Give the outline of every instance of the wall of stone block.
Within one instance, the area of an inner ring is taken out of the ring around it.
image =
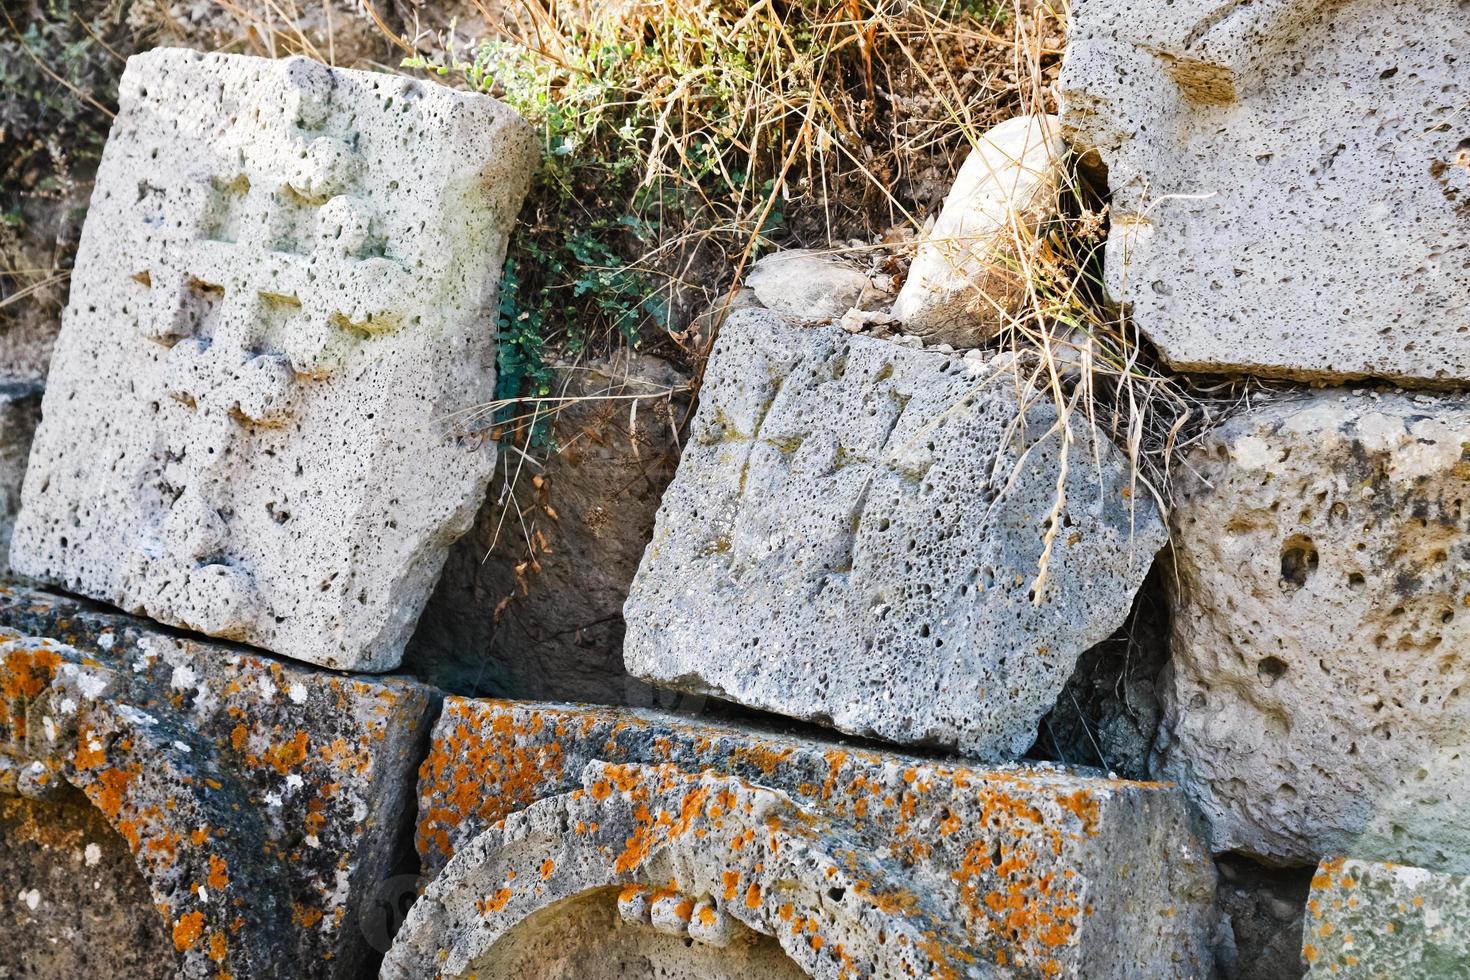
[[[1470,373],[1470,138],[1463,124],[1470,25],[1449,0],[1412,13],[1361,3],[1172,4],[1139,18],[1101,0],[1077,0],[1056,116],[1021,116],[981,138],[895,297],[850,264],[811,252],[756,264],[699,381],[646,354],[558,366],[560,451],[532,474],[529,505],[554,511],[533,594],[522,555],[499,532],[523,505],[499,490],[521,464],[489,439],[497,276],[539,149],[532,128],[495,100],[390,75],[163,48],[129,59],[48,372],[0,390],[0,537],[10,556],[0,610],[0,976],[663,977],[1439,977],[1464,973],[1470,845],[1470,543]],[[1175,460],[1167,494],[1155,494],[1115,432],[1037,389],[1035,358],[1004,344],[1005,308],[1023,294],[1010,270],[1053,210],[1068,167],[1082,154],[1105,166],[1111,195],[1106,292],[1176,372],[1261,383]]]

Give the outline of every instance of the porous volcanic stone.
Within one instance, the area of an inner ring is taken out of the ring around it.
[[[1280,861],[1311,864],[1324,854],[1348,853],[1470,873],[1470,752],[1466,752],[1470,720],[1470,406],[1464,398],[1326,391],[1272,401],[1241,413],[1207,436],[1176,471],[1173,547],[1172,675],[1164,684],[1165,717],[1159,747],[1161,773],[1183,786],[1210,820],[1216,850],[1239,850]]]
[[[1077,412],[1061,424],[1049,395],[1032,391],[1022,408],[1025,371],[1012,362],[968,360],[847,334],[838,327],[801,327],[767,311],[739,311],[726,322],[709,365],[692,430],[625,609],[624,659],[631,673],[650,681],[900,742],[938,743],[987,760],[1015,759],[1027,749],[1082,651],[1107,637],[1123,620],[1165,532],[1152,500],[1132,484],[1128,461]]]
[[[490,398],[494,384],[494,299],[505,241],[537,155],[528,125],[496,101],[403,78],[330,69],[300,58],[278,61],[157,49],[130,59],[81,242],[11,549],[16,571],[149,617],[324,665],[368,670],[394,667],[453,539],[469,526],[493,465],[493,451],[454,433],[453,414]]]
[[[1293,0],[1231,4],[1208,0],[1123,4],[1107,0],[1080,0],[1071,6],[1067,54],[1060,79],[1063,119],[1074,141],[1097,150],[1107,165],[1113,200],[1105,277],[1111,295],[1132,305],[1134,319],[1176,369],[1235,370],[1303,378],[1381,377],[1470,381],[1470,148],[1462,110],[1470,96],[1464,53],[1470,46],[1470,22],[1460,1],[1322,3]]]
[[[424,868],[434,880],[412,913],[386,963],[385,976],[422,976],[435,964],[448,975],[516,960],[518,947],[556,926],[552,903],[580,896],[606,913],[608,889],[621,890],[620,919],[711,945],[774,941],[803,971],[819,977],[899,975],[903,963],[923,977],[952,966],[957,975],[987,975],[1001,967],[1020,976],[1205,976],[1213,924],[1213,868],[1193,833],[1178,790],[1159,784],[1106,779],[1047,765],[982,769],[625,709],[449,698],[420,774],[419,845]]]
[[[1039,114],[1016,117],[986,131],[975,143],[960,170],[933,227],[922,242],[892,311],[907,333],[917,334],[930,344],[948,343],[956,348],[973,348],[990,339],[1000,330],[1026,293],[1025,258],[1036,242],[1040,225],[1055,213],[1065,146],[1058,117]]]
[[[33,800],[42,825],[66,826],[65,807],[84,797],[123,840],[147,886],[148,902],[119,915],[156,914],[169,941],[170,969],[184,975],[357,977],[374,952],[359,926],[377,887],[396,867],[413,777],[435,701],[432,689],[398,678],[368,678],[314,671],[223,645],[176,638],[130,617],[96,612],[83,603],[18,589],[3,589],[0,600],[0,791]],[[38,887],[37,882],[2,882],[0,891]]]
[[[1470,878],[1428,871],[1422,868],[1333,857],[1320,863],[1308,903],[1309,918],[1301,952],[1311,978],[1342,976],[1392,980],[1440,980],[1464,976],[1470,965]]]

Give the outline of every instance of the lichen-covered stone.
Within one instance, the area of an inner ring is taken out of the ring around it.
[[[385,669],[395,665],[453,539],[469,526],[493,465],[493,451],[453,432],[453,414],[490,398],[493,389],[495,293],[505,241],[536,159],[529,126],[496,101],[403,78],[331,69],[299,58],[280,61],[159,49],[131,59],[121,85],[120,109],[100,166],[53,361],[12,548],[16,571],[160,620],[336,668]]]
[[[1442,980],[1465,976],[1470,969],[1470,878],[1407,866],[1332,857],[1322,862],[1312,883],[1302,954],[1310,978],[1334,976],[1380,980]]]
[[[920,975],[987,975],[1001,967],[1022,975],[1191,977],[1208,974],[1207,942],[1213,927],[1213,869],[1194,835],[1178,791],[1160,784],[1104,779],[1049,766],[980,769],[632,710],[449,698],[420,774],[419,845],[424,868],[433,880],[388,959],[388,976],[421,975],[437,964],[448,975],[514,958],[522,919],[547,929],[548,905],[584,893],[622,890],[619,918],[654,930],[685,918],[690,939],[706,946],[770,936],[803,971],[818,976],[883,975],[905,962]]]
[[[1112,222],[1106,260],[1106,284],[1174,367],[1186,370],[1235,370],[1308,378],[1382,377],[1470,381],[1470,156],[1462,114],[1470,92],[1463,54],[1470,45],[1470,21],[1458,0],[1415,3],[1179,0],[1142,6],[1105,0],[1079,0],[1070,7],[1068,49],[1060,81],[1064,122],[1076,140],[1102,154],[1112,191]]]
[[[652,531],[659,502],[679,460],[679,429],[689,414],[689,377],[658,357],[627,353],[607,359],[558,366],[547,414],[554,449],[538,465],[515,454],[502,456],[492,490],[471,531],[452,546],[442,575],[405,654],[404,668],[419,677],[458,693],[488,692],[505,697],[626,704],[647,686],[627,675],[622,662],[623,604]]]
[[[1238,850],[1292,863],[1313,863],[1324,854],[1348,853],[1470,873],[1470,750],[1470,454],[1470,404],[1460,397],[1322,391],[1255,405],[1208,435],[1176,471],[1172,572],[1164,578],[1175,590],[1171,674],[1164,684],[1165,718],[1159,747],[1161,772],[1190,793],[1212,826],[1215,850]]]
[[[1166,531],[1147,492],[1134,484],[1127,460],[1076,411],[1063,423],[1048,393],[1026,390],[1025,371],[1012,362],[964,359],[847,334],[838,327],[800,327],[772,312],[735,312],[724,325],[707,371],[690,436],[626,606],[624,657],[631,673],[650,681],[900,742],[938,743],[989,760],[1015,759],[1035,740],[1037,723],[1055,700],[1082,651],[1107,637],[1122,621]]]
[[[1002,329],[1026,295],[1028,262],[1042,223],[1055,213],[1061,180],[1060,166],[1066,152],[1059,119],[1049,114],[1017,116],[988,130],[977,139],[960,170],[932,229],[924,238],[892,310],[906,333],[916,334],[930,344],[946,343],[956,348],[973,348],[987,341]]]
[[[358,929],[363,906],[399,859],[400,823],[408,810],[412,774],[434,703],[431,690],[410,681],[315,672],[227,646],[178,638],[129,617],[93,611],[83,603],[18,589],[0,591],[0,793],[18,794],[45,806],[67,802],[68,787],[81,791],[130,850],[170,941],[173,969],[186,976],[356,976],[371,952]]]

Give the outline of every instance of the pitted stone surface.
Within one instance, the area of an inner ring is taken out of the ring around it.
[[[453,433],[452,414],[488,399],[493,389],[494,299],[505,241],[536,159],[529,127],[499,102],[402,78],[332,69],[301,59],[278,61],[158,49],[130,60],[80,246],[11,551],[17,571],[156,619],[334,667],[374,670],[394,667],[452,540],[469,526],[493,465],[493,452]]]
[[[1027,281],[1024,259],[1036,242],[1040,225],[1055,213],[1060,185],[1060,165],[1066,151],[1057,117],[1039,114],[1015,117],[983,133],[965,159],[934,226],[921,245],[892,311],[907,333],[917,334],[930,344],[948,343],[956,348],[973,348],[994,337],[1025,296]]]
[[[1067,53],[1061,77],[1063,120],[1078,143],[1097,149],[1108,166],[1113,218],[1106,259],[1106,282],[1173,366],[1186,370],[1237,370],[1305,378],[1370,377],[1470,381],[1470,132],[1463,113],[1470,91],[1464,53],[1470,46],[1470,21],[1458,0],[1417,3],[1181,0],[1141,7],[1102,0],[1080,0],[1072,5]]]
[[[1380,980],[1441,980],[1465,976],[1470,967],[1470,878],[1434,872],[1415,867],[1334,857],[1320,863],[1308,903],[1309,916],[1301,952],[1310,978],[1347,977]]]
[[[1077,412],[1062,426],[1048,394],[1032,392],[1023,411],[1018,396],[1025,370],[912,349],[826,327],[803,328],[767,311],[740,311],[726,322],[709,365],[692,431],[625,609],[624,659],[631,673],[651,681],[895,741],[938,743],[990,760],[1014,759],[1027,749],[1082,651],[1105,638],[1122,620],[1166,532],[1147,491],[1132,485],[1127,460]]]
[[[1324,854],[1351,853],[1470,874],[1470,659],[1470,408],[1465,399],[1328,391],[1267,403],[1240,414],[1209,435],[1176,472],[1172,573],[1163,577],[1175,588],[1171,676],[1164,685],[1165,716],[1158,763],[1194,798],[1212,825],[1215,850],[1239,850],[1294,863],[1312,863]]]
[[[1202,976],[1208,973],[1207,939],[1213,928],[1213,868],[1192,831],[1179,792],[1159,784],[1104,779],[1050,766],[978,769],[751,730],[738,730],[645,711],[449,698],[434,731],[431,752],[420,771],[419,846],[425,872],[440,880],[457,867],[456,884],[433,885],[418,929],[423,940],[396,962],[454,947],[457,962],[473,961],[457,927],[488,921],[497,934],[510,927],[497,909],[471,911],[448,900],[471,882],[489,886],[483,867],[497,868],[502,880],[474,897],[518,902],[522,913],[551,899],[538,873],[503,881],[511,867],[499,852],[518,848],[562,822],[575,833],[536,846],[559,868],[556,847],[598,874],[620,874],[617,884],[652,889],[646,896],[625,892],[628,918],[652,917],[662,890],[671,889],[693,914],[705,904],[763,935],[761,921],[748,915],[767,899],[760,874],[737,864],[720,865],[715,888],[648,863],[641,842],[682,825],[676,850],[697,866],[750,856],[714,843],[701,848],[698,822],[711,816],[703,804],[724,792],[757,795],[788,820],[793,807],[805,827],[822,826],[812,853],[848,852],[877,861],[845,892],[861,905],[887,894],[862,942],[823,939],[824,959],[803,960],[788,947],[795,912],[775,933],[788,954],[817,975],[840,975],[836,941],[859,964],[881,962],[873,937],[906,910],[917,910],[977,960],[957,973],[1012,968],[1017,975],[1130,976]],[[640,838],[635,823],[608,834],[578,809],[606,803],[621,814],[630,801],[644,803],[654,818]],[[685,794],[702,785],[699,774],[714,777],[696,817],[663,793]],[[812,872],[798,868],[792,873],[802,889],[811,884]],[[639,795],[639,787],[655,788],[660,806]],[[597,759],[626,775],[597,774]],[[583,878],[585,889],[610,887],[594,876]],[[594,861],[592,838],[606,847]]]
[[[157,908],[180,976],[356,976],[370,953],[358,921],[375,888],[396,867],[401,822],[408,807],[412,772],[433,705],[432,690],[397,678],[363,678],[307,670],[222,645],[175,638],[129,617],[96,612],[77,601],[9,588],[0,592],[0,792],[19,795],[44,806],[66,804],[66,794],[78,789],[127,845]]]

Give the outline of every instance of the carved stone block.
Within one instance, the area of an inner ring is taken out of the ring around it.
[[[1207,942],[1213,928],[1214,867],[1191,829],[1181,794],[1166,785],[1099,778],[1054,767],[975,768],[631,710],[449,698],[420,774],[419,845],[424,867],[433,878],[385,961],[384,976],[518,975],[506,965],[536,961],[538,977],[615,976],[594,966],[620,950],[666,963],[666,936],[682,938],[699,959],[671,976],[990,976],[1008,969],[1021,976],[1207,976]],[[576,960],[567,962],[547,936],[575,936]]]
[[[741,310],[727,319],[709,364],[692,429],[626,605],[624,657],[629,672],[654,684],[728,700],[897,742],[945,745],[986,761],[1013,761],[1025,752],[1081,655],[1120,626],[1166,532],[1157,509],[1122,453],[1076,408],[1063,418],[1050,392],[1029,386],[1024,365],[1003,360],[954,357],[793,321],[766,310]]]
[[[537,157],[528,125],[497,101],[399,77],[337,70],[298,58],[281,61],[159,49],[130,59],[78,253],[13,542],[14,566],[22,573],[166,622],[332,667],[374,670],[394,667],[453,540],[469,526],[493,465],[493,451],[454,431],[454,414],[492,397],[494,373],[494,301],[506,239]]]
[[[403,679],[329,674],[217,644],[180,639],[129,617],[96,612],[80,602],[17,589],[2,589],[0,607],[0,793],[24,798],[35,811],[26,819],[48,830],[42,845],[75,823],[77,805],[87,801],[127,849],[98,840],[97,860],[129,854],[137,874],[123,868],[103,876],[115,893],[139,897],[128,883],[141,873],[148,902],[116,911],[125,924],[157,916],[159,924],[136,929],[140,938],[165,934],[171,975],[357,977],[374,946],[367,928],[376,890],[397,866],[401,825],[410,803],[412,773],[434,703],[433,690]],[[60,886],[0,880],[6,896],[36,887],[35,906],[68,901]],[[24,948],[0,950],[5,966],[40,969],[57,961],[14,962]],[[65,940],[66,921],[38,917],[35,926]],[[43,863],[55,879],[57,862]]]

